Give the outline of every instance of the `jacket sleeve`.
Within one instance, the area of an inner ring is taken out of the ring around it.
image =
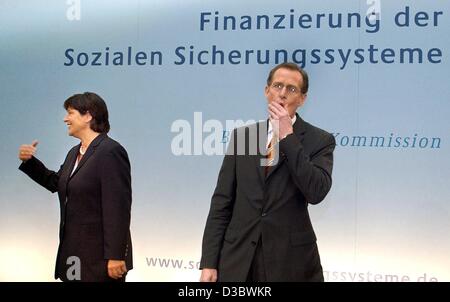
[[[104,241],[104,259],[124,260],[126,255],[131,215],[131,204],[132,200],[131,181],[131,171],[129,159],[126,150],[121,146],[117,146],[103,156],[101,167],[101,195]]]
[[[235,199],[236,183],[236,152],[235,140],[236,130],[234,130],[228,148],[227,153],[224,158],[218,177],[217,184],[211,200],[211,205],[204,232],[202,246],[202,255],[200,263],[200,268],[217,268],[224,237],[226,230],[231,219]]]
[[[32,158],[23,163],[19,166],[19,170],[23,171],[26,174],[32,179],[39,184],[53,193],[58,190],[58,183],[59,179],[62,169],[62,164],[58,172],[52,171],[46,168],[44,164],[39,160],[33,156]]]
[[[306,198],[307,202],[312,204],[316,204],[322,201],[330,190],[332,182],[333,153],[335,146],[335,138],[330,134],[324,134],[320,137],[319,142],[311,155],[306,154],[303,145],[296,135],[292,134],[280,141],[280,152],[284,153],[287,159],[287,163],[289,170],[294,182]]]

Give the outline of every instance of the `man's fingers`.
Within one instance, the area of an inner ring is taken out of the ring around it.
[[[273,108],[273,110],[277,112],[277,113],[280,117],[288,115],[288,113],[286,109],[280,104],[275,102],[273,102],[268,105],[272,108]]]
[[[269,104],[268,109],[269,111],[274,113],[278,113],[278,111],[273,105]]]
[[[282,116],[282,112],[278,109],[280,108],[278,108],[272,104],[269,104],[269,110],[273,112],[275,114],[280,117]]]
[[[203,269],[201,274],[200,281],[203,282],[216,282],[217,280],[217,270],[213,269]]]
[[[30,145],[35,148],[38,144],[39,142],[37,140],[33,140],[32,144]]]
[[[280,104],[276,102],[271,102],[269,105],[273,110],[277,112],[281,119],[281,117],[289,116],[289,112],[287,110],[284,106],[285,105]]]
[[[285,108],[280,104],[276,102],[272,102],[268,105],[270,105],[275,108],[279,110],[281,110]]]
[[[277,120],[281,117],[279,115],[275,110],[274,112],[273,108],[269,108],[269,114],[272,119]]]
[[[284,108],[280,103],[276,102],[271,102],[270,104],[275,107],[279,109],[280,108]]]

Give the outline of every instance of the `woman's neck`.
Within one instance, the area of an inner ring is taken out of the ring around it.
[[[84,150],[86,150],[90,144],[100,133],[90,130],[88,131],[79,137],[82,146]]]

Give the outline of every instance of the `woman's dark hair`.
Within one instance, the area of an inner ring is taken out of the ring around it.
[[[64,107],[67,111],[70,108],[74,109],[78,111],[83,115],[89,112],[92,117],[90,124],[90,128],[94,131],[100,133],[108,133],[110,129],[110,125],[108,119],[108,112],[106,104],[102,98],[98,95],[94,93],[90,92],[86,92],[82,94],[76,94],[68,98],[64,103]]]

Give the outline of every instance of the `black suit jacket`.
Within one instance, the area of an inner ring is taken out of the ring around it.
[[[92,141],[74,172],[72,173],[79,150],[80,145],[73,147],[69,152],[58,172],[48,170],[43,163],[34,157],[20,165],[19,169],[23,171],[35,181],[52,192],[58,192],[61,216],[60,225],[60,242],[58,250],[55,273],[55,278],[67,280],[67,269],[73,266],[73,262],[67,263],[69,257],[76,256],[80,259],[81,269],[81,281],[111,281],[107,273],[107,259],[125,260],[127,269],[132,269],[132,249],[130,231],[131,203],[131,185],[130,164],[126,150],[117,142],[110,138],[105,134],[100,134]]]
[[[331,178],[335,140],[332,135],[304,121],[297,115],[297,119],[293,126],[294,133],[281,140],[279,144],[280,157],[277,166],[271,167],[266,177],[264,167],[259,163],[264,157],[260,152],[255,155],[248,154],[256,136],[260,138],[257,143],[265,146],[267,139],[267,129],[268,121],[236,129],[231,138],[228,150],[219,173],[217,185],[211,200],[211,205],[203,237],[201,268],[218,268],[218,281],[246,281],[258,240],[262,240],[262,249],[267,281],[323,281],[323,274],[315,235],[308,212],[308,204],[317,204],[323,200],[331,188]],[[244,136],[246,154],[238,153],[236,141],[241,140]]]

